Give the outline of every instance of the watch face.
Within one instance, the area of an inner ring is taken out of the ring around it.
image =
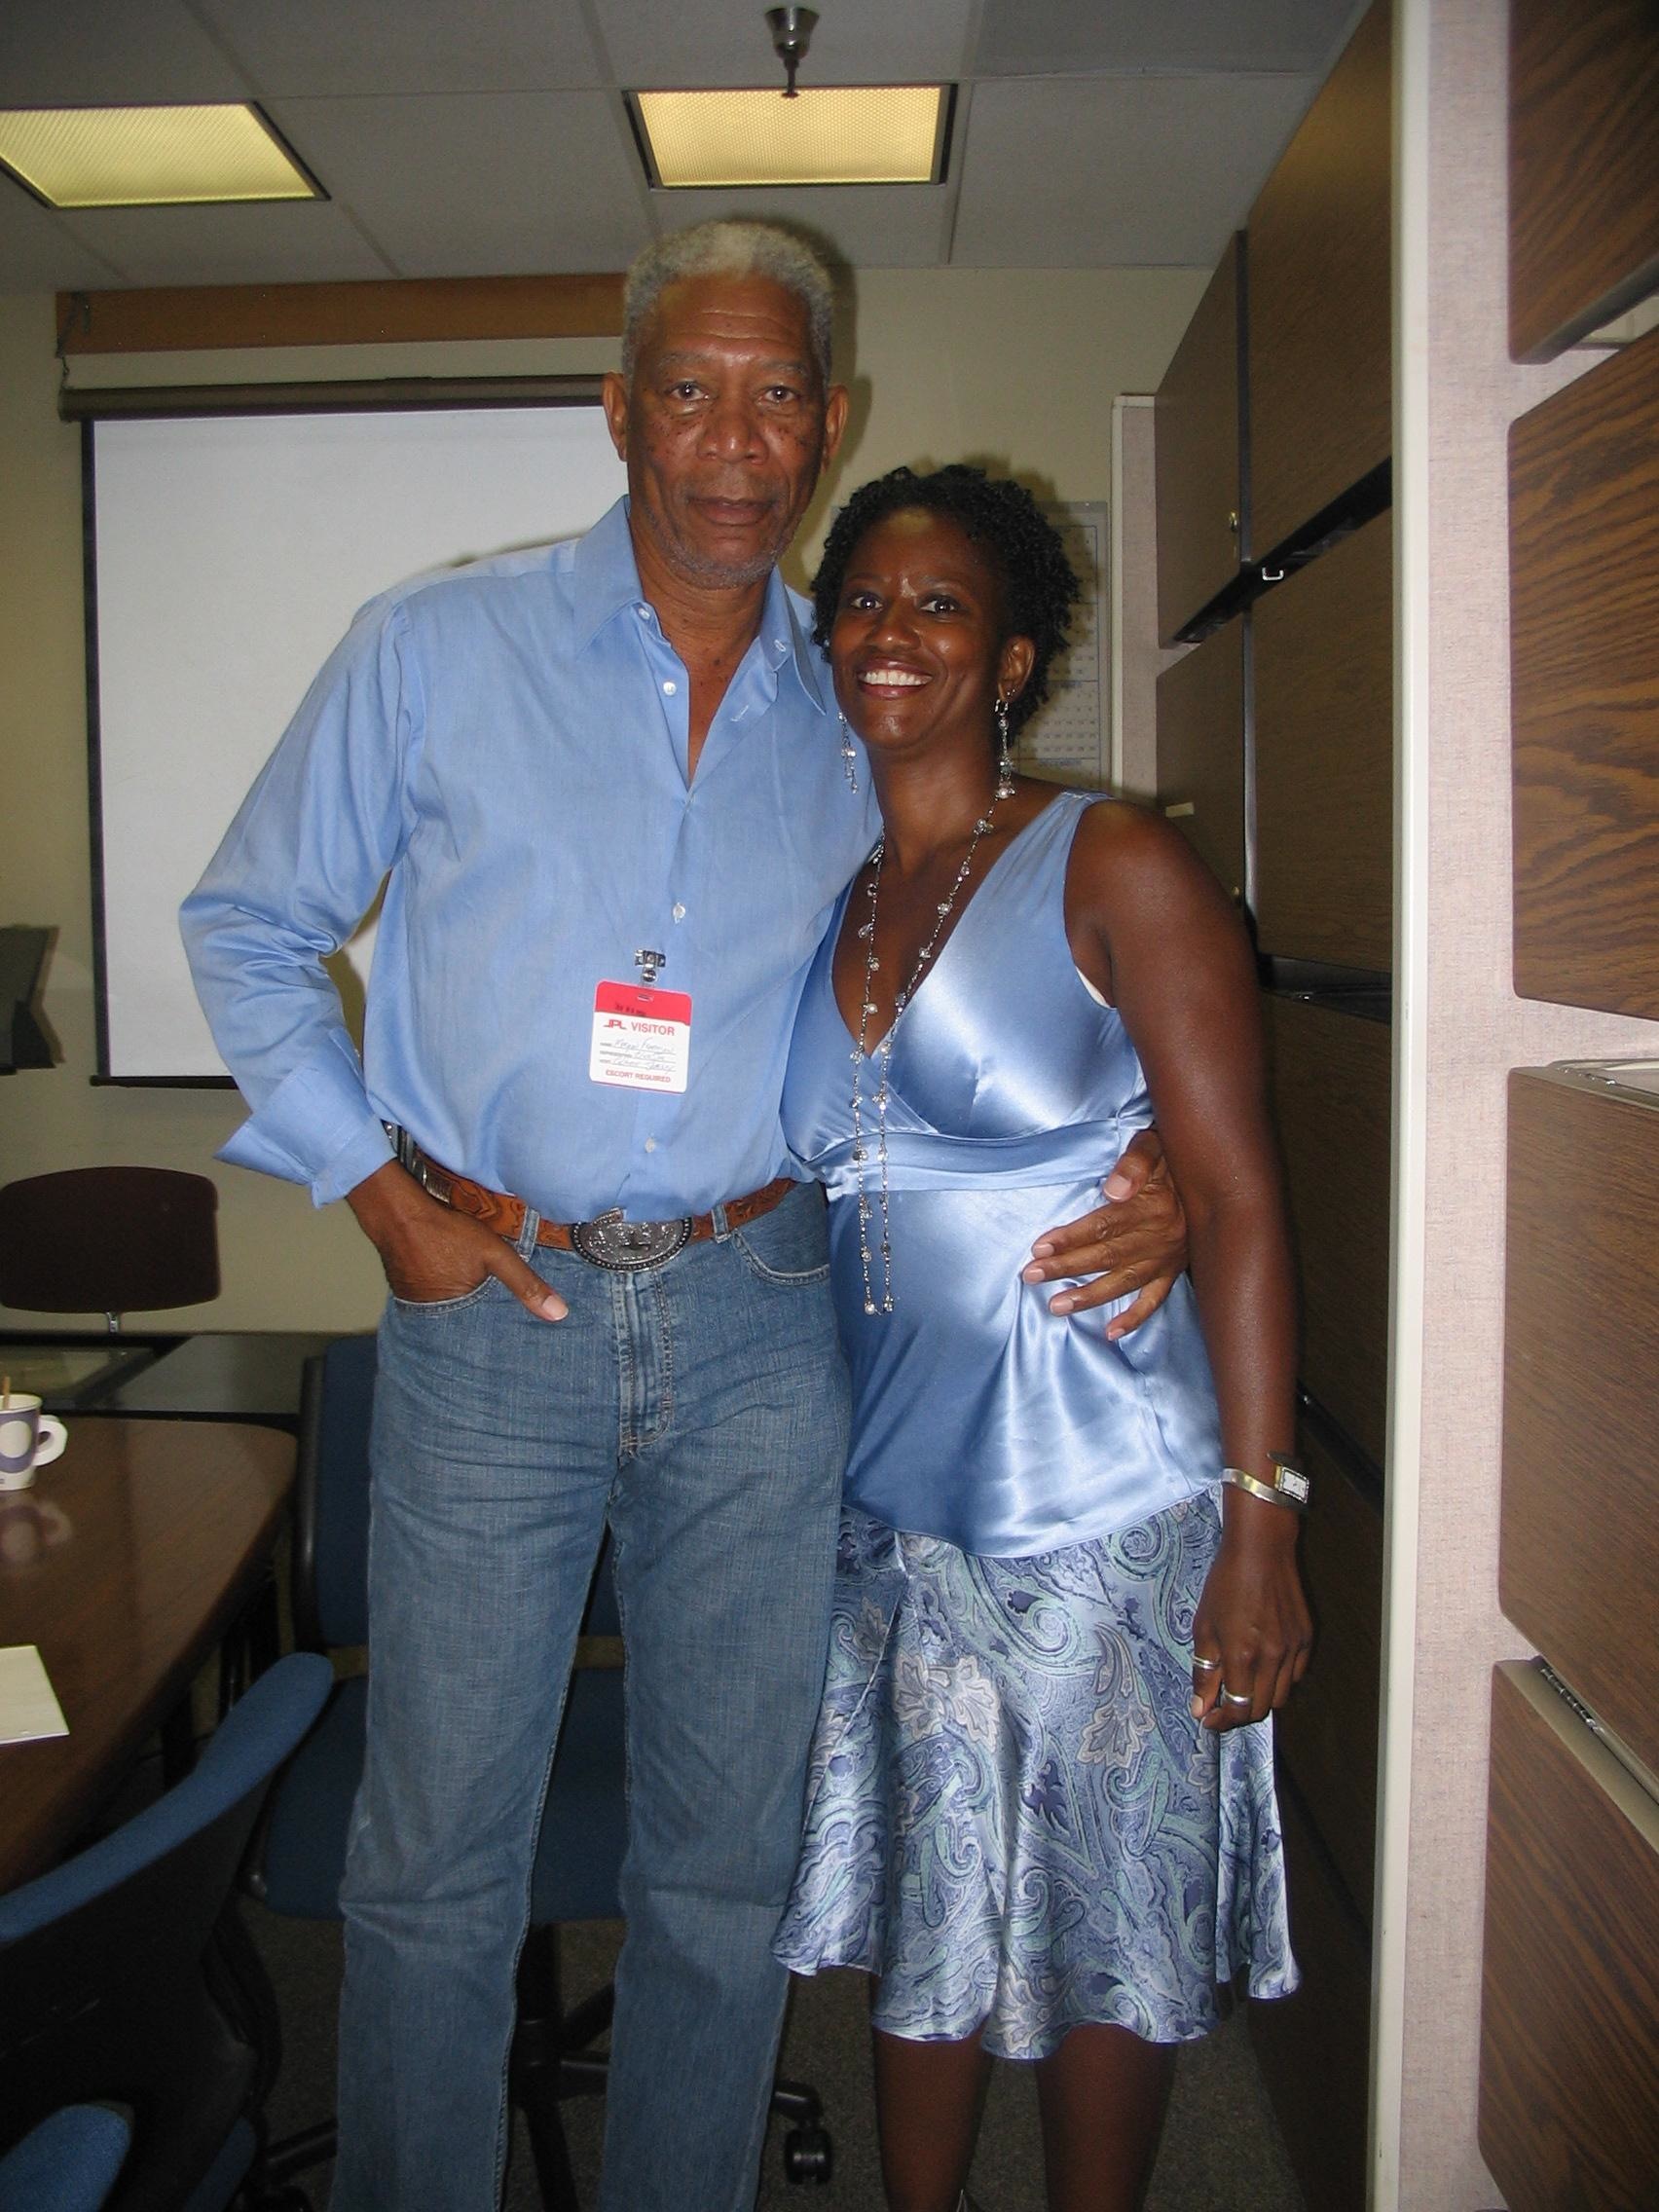
[[[1310,1494],[1310,1486],[1308,1478],[1302,1471],[1281,1463],[1277,1470],[1277,1487],[1289,1496],[1305,1503]]]

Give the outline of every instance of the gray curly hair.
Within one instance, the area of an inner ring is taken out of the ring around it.
[[[633,375],[640,335],[665,286],[694,276],[762,277],[776,283],[799,299],[806,312],[813,355],[825,387],[830,382],[833,293],[830,272],[815,250],[792,233],[775,225],[752,219],[714,219],[667,236],[643,251],[634,261],[625,279],[622,366],[625,379]]]

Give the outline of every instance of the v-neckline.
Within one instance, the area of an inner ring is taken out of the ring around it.
[[[969,911],[987,889],[1005,862],[1018,846],[1070,793],[1062,787],[1024,824],[1013,833],[962,903],[952,926],[909,992],[903,1012],[912,1007],[958,936]],[[858,1047],[860,1038],[842,1011],[835,988],[834,963],[859,879],[856,875],[844,894],[841,914],[828,965],[827,981],[835,1016],[851,1042]],[[899,1022],[899,1012],[879,1037],[862,1048],[864,1060],[868,1063],[880,1052]]]

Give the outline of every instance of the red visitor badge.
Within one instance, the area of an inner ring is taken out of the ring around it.
[[[689,994],[607,979],[596,987],[589,1075],[598,1084],[668,1093],[684,1092],[687,1082],[692,1003]]]

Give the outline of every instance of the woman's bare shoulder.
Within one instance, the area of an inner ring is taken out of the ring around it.
[[[1111,796],[1086,808],[1078,825],[1068,887],[1078,896],[1108,910],[1124,899],[1197,900],[1203,908],[1223,896],[1213,877],[1182,833],[1138,801]]]

